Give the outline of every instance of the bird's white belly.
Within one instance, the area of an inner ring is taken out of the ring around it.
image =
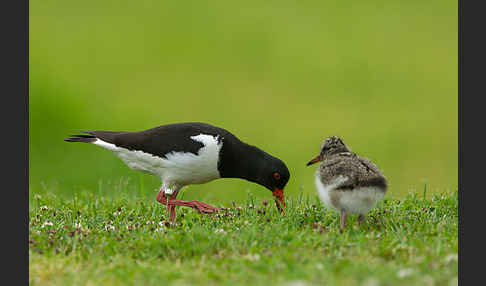
[[[124,162],[131,168],[135,170],[155,175],[161,178],[166,187],[173,187],[171,186],[181,187],[190,184],[201,184],[221,177],[220,176],[217,166],[219,158],[219,152],[222,146],[222,142],[218,144],[217,138],[210,135],[201,134],[190,138],[205,145],[199,150],[197,155],[189,152],[173,152],[166,154],[166,158],[162,158],[139,150],[129,150],[98,139],[93,143],[112,151]]]
[[[366,215],[371,208],[375,207],[377,203],[383,199],[385,192],[379,188],[373,187],[363,187],[352,190],[335,190],[335,188],[347,178],[341,177],[334,183],[327,185],[323,184],[320,179],[318,173],[316,173],[315,182],[318,193],[322,201],[327,207],[340,211],[342,210],[350,214],[359,214]]]

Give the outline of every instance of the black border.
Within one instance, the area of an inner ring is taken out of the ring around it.
[[[463,240],[464,233],[463,226],[463,190],[463,175],[462,168],[463,164],[462,141],[463,121],[461,120],[462,116],[463,100],[463,91],[462,77],[463,73],[462,64],[463,63],[462,56],[463,22],[463,15],[462,0],[458,0],[458,166],[458,236],[458,284],[465,284],[464,271],[464,256],[461,247]]]
[[[2,26],[2,46],[2,75],[1,88],[2,110],[1,114],[2,124],[2,166],[2,207],[0,212],[2,219],[2,255],[3,261],[2,272],[2,284],[9,285],[28,285],[29,258],[28,233],[29,220],[28,207],[28,166],[29,162],[28,119],[29,64],[28,60],[29,4],[28,0],[22,1],[2,1],[0,5],[0,22]]]
[[[486,62],[485,57],[486,47],[484,37],[484,9],[480,6],[481,1],[468,1],[458,0],[458,7],[458,107],[458,141],[459,148],[458,152],[459,204],[458,238],[459,242],[459,285],[479,285],[483,279],[484,267],[484,255],[486,251],[485,238],[482,234],[484,227],[484,200],[485,191],[481,184],[485,168],[482,162],[486,161],[484,150],[485,141],[482,136],[485,131],[483,118],[485,105],[480,98],[486,95],[484,87]]]

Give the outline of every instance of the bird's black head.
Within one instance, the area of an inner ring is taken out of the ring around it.
[[[259,148],[235,140],[233,141],[228,141],[223,145],[221,153],[222,155],[219,162],[218,167],[221,177],[232,178],[241,178],[258,184],[272,191],[277,207],[281,213],[285,213],[281,207],[285,207],[284,193],[284,189],[290,177],[289,171],[284,162],[277,158],[270,155]]]
[[[266,158],[266,159],[262,165],[258,175],[255,179],[255,182],[263,186],[272,191],[275,201],[277,207],[280,212],[284,214],[283,208],[281,207],[285,207],[284,193],[284,189],[290,178],[290,174],[288,169],[284,162],[277,158],[270,156]]]
[[[321,161],[327,156],[328,156],[344,152],[350,152],[349,148],[345,145],[341,138],[340,138],[336,136],[333,136],[326,138],[321,145],[321,147],[320,154],[306,164],[308,166]]]

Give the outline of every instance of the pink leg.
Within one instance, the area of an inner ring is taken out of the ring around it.
[[[170,203],[172,199],[174,199],[177,197],[178,191],[177,191],[171,195],[170,195],[169,199],[165,194],[165,193],[163,189],[161,189],[158,194],[156,198],[156,200],[163,204],[167,205],[167,213],[169,217],[170,215],[170,222],[173,222],[175,218],[175,205],[174,205]]]
[[[164,190],[161,189],[156,198],[160,203],[167,205],[170,216],[170,221],[173,222],[175,218],[175,205],[191,207],[198,210],[199,213],[212,213],[216,211],[221,210],[220,209],[198,201],[194,201],[176,200],[177,192],[173,193],[170,198],[166,197]]]
[[[221,210],[220,209],[209,205],[202,202],[196,201],[175,200],[169,200],[169,204],[182,206],[191,207],[198,210],[199,213],[212,213],[216,211]]]
[[[172,223],[175,219],[175,205],[170,205],[170,220]]]
[[[175,205],[171,204],[168,204],[167,206],[170,214],[170,222],[174,222],[175,218]],[[178,192],[179,191],[175,191],[170,197],[169,202],[176,199]]]

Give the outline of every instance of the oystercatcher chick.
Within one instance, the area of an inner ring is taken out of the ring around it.
[[[290,177],[289,171],[284,162],[254,146],[244,143],[227,130],[207,124],[198,122],[179,123],[160,126],[140,132],[82,131],[83,135],[73,135],[63,140],[70,142],[83,142],[100,146],[111,151],[132,169],[160,177],[162,181],[161,189],[156,197],[157,201],[167,206],[171,223],[175,218],[175,206],[185,206],[197,209],[199,213],[212,213],[220,209],[198,201],[185,201],[176,199],[178,192],[185,186],[192,184],[202,184],[220,178],[241,178],[262,185],[273,193],[278,210],[284,214],[285,203],[283,190]]]
[[[348,214],[358,214],[358,225],[364,220],[366,215],[377,203],[383,199],[387,189],[387,180],[377,166],[368,159],[359,156],[351,151],[339,137],[333,136],[325,139],[322,144],[320,154],[306,164],[308,166],[318,162],[322,162],[315,175],[315,184],[319,195],[323,203],[328,207],[336,210],[340,212],[340,230],[343,232]]]

